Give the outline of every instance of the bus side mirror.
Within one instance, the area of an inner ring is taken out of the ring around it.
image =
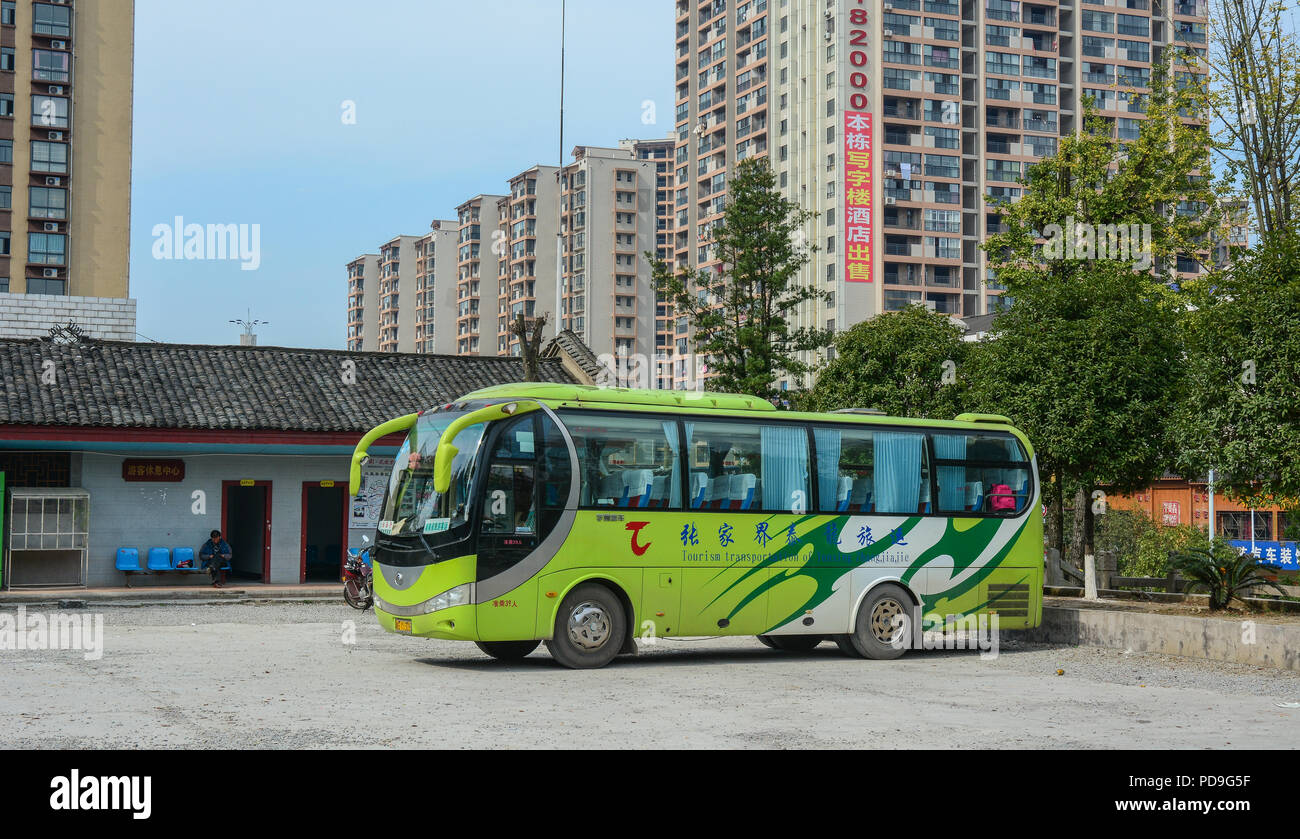
[[[434,468],[434,490],[440,494],[447,493],[450,487],[452,462],[458,453],[458,449],[449,442],[440,442],[436,450]]]

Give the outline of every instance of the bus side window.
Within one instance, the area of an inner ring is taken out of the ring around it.
[[[654,416],[629,416],[580,411],[563,411],[560,416],[574,441],[579,460],[580,485],[579,506],[585,508],[609,509],[614,508],[681,509],[682,484],[678,421]],[[685,423],[689,436],[692,423]]]
[[[1018,441],[1010,434],[995,432],[973,434],[934,432],[932,436],[937,465],[935,470],[939,489],[937,512],[979,515],[1015,515],[1027,506],[1031,488],[1028,462]]]
[[[869,429],[824,427],[815,427],[814,431],[820,511],[830,513],[870,513],[875,507],[875,485],[873,432]]]

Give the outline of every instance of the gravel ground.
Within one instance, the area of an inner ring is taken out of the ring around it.
[[[0,748],[103,748],[574,747],[633,747],[1224,748],[1300,748],[1300,709],[1279,708],[1275,703],[1300,701],[1300,673],[1096,648],[1064,648],[1009,641],[995,660],[981,660],[974,651],[913,651],[893,663],[847,659],[829,642],[805,655],[768,650],[752,638],[661,641],[602,670],[577,672],[558,668],[542,648],[520,663],[503,664],[484,657],[474,645],[395,636],[381,631],[370,613],[358,613],[339,602],[104,607],[104,657],[88,662],[79,651],[0,651]],[[355,643],[343,642],[347,621],[355,622]]]

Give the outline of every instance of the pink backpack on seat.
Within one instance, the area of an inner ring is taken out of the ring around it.
[[[1012,490],[1007,484],[996,484],[991,488],[990,495],[990,506],[992,511],[1014,511],[1016,506],[1015,498]]]

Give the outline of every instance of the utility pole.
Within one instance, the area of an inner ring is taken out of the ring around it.
[[[564,165],[565,161],[564,144],[564,81],[566,12],[567,0],[561,0],[560,79],[559,132],[559,162],[557,172],[557,193],[558,197],[556,247],[555,332],[556,337],[563,327],[562,308],[563,287],[565,282],[563,272],[564,217]]]

